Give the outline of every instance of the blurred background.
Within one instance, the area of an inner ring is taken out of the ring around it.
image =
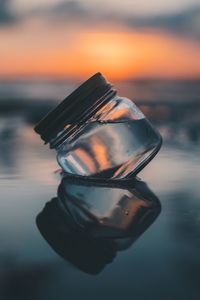
[[[106,1],[76,0],[71,1],[53,0],[34,1],[16,0],[0,0],[0,104],[1,112],[19,111],[26,118],[35,122],[53,105],[62,99],[83,81],[98,71],[102,72],[116,87],[121,94],[131,98],[140,105],[146,114],[161,125],[167,123],[167,128],[162,129],[167,139],[171,140],[175,138],[175,142],[199,142],[199,107],[200,87],[199,83],[200,73],[200,7],[199,0],[170,0],[165,2],[157,0],[145,1],[127,0],[123,1],[113,0]]]
[[[197,299],[199,294],[200,260],[199,256],[200,240],[199,162],[200,124],[200,0],[170,0],[166,1],[154,0],[146,1],[140,0],[70,0],[0,0],[0,184],[1,188],[0,217],[0,296],[2,300],[13,299],[54,299],[60,293],[60,299],[79,299],[83,296],[99,299],[117,299],[133,297],[137,299]],[[94,278],[74,269],[59,258],[42,239],[35,225],[35,218],[46,202],[56,195],[56,191],[59,180],[53,172],[58,169],[55,159],[55,153],[42,145],[42,141],[35,134],[32,129],[35,123],[82,82],[99,70],[114,85],[121,95],[131,98],[141,109],[162,134],[164,142],[161,151],[152,163],[143,170],[140,175],[159,197],[163,207],[160,217],[134,246],[122,254],[100,275]]]

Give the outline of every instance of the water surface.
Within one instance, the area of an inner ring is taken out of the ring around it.
[[[131,247],[126,250],[118,252],[113,262],[109,264],[97,275],[91,275],[79,270],[56,254],[40,234],[35,222],[37,216],[47,202],[57,195],[57,188],[60,182],[59,174],[55,172],[58,168],[54,151],[48,149],[35,134],[32,129],[32,124],[28,124],[22,116],[13,114],[12,116],[2,116],[0,124],[0,184],[1,188],[0,217],[0,298],[4,300],[17,299],[49,299],[135,299],[139,300],[154,299],[198,299],[200,291],[199,283],[200,273],[200,201],[199,197],[200,159],[199,142],[198,135],[192,135],[187,126],[182,127],[173,123],[157,124],[164,137],[164,144],[158,156],[140,173],[140,177],[147,182],[151,189],[159,198],[162,205],[162,212],[155,221]]]

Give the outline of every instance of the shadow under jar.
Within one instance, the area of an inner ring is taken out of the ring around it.
[[[117,93],[101,74],[97,73],[85,82],[62,102],[52,111],[35,127],[35,131],[40,134],[41,138],[53,148],[57,149],[57,159],[59,164],[63,170],[71,175],[110,179],[120,179],[135,175],[154,157],[159,150],[162,142],[160,134],[153,127],[136,105],[129,99],[117,95]]]

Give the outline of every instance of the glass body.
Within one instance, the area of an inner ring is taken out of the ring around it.
[[[128,177],[131,175],[136,175],[153,157],[158,151],[161,145],[161,138],[159,133],[155,130],[136,105],[129,99],[117,96],[113,96],[113,98],[94,114],[86,123],[76,126],[75,130],[71,136],[65,139],[57,149],[57,159],[59,164],[65,172],[75,175],[96,177],[118,179]]]

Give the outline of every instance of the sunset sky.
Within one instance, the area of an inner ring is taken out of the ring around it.
[[[200,77],[200,5],[198,0],[170,0],[166,1],[154,0],[150,1],[126,0],[122,1],[114,0],[107,1],[103,0],[67,1],[51,0],[35,1],[15,0],[0,0],[0,78],[69,78],[74,79],[88,76],[95,72],[100,71],[111,79],[124,79],[140,77],[161,78],[189,78]]]

